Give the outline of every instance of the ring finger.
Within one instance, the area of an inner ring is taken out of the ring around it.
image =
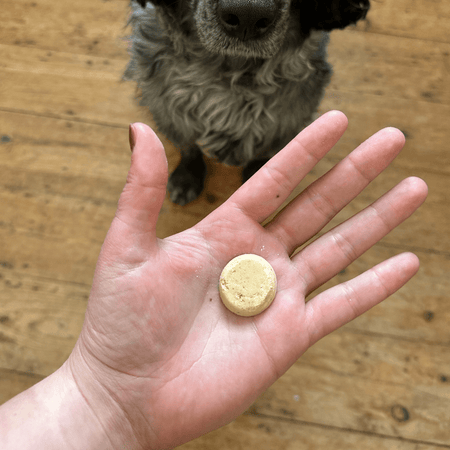
[[[368,207],[348,220],[328,232],[306,247],[291,259],[304,279],[307,295],[341,271],[411,215],[425,200],[428,190],[424,181],[415,177],[411,177],[404,180]]]

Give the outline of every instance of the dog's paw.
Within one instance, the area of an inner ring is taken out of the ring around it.
[[[180,164],[170,176],[167,187],[171,201],[176,204],[183,206],[197,198],[201,193],[204,187],[204,181],[206,169],[205,167],[200,167],[194,172],[188,171],[185,166]]]

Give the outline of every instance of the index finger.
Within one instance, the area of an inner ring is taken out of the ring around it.
[[[298,134],[288,145],[272,158],[242,186],[231,196],[223,206],[232,206],[239,209],[248,217],[258,222],[262,222],[279,207],[280,207],[294,189],[316,164],[340,139],[347,127],[348,122],[346,116],[340,111],[330,111],[322,116]]]

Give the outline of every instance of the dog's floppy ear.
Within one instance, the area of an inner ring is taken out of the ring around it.
[[[177,5],[177,0],[133,0],[137,3],[142,7],[145,8],[145,7],[147,3],[151,3],[156,6],[164,6],[169,9],[175,9]]]
[[[311,28],[329,31],[338,28],[344,28],[351,24],[355,23],[361,19],[365,18],[370,6],[370,0],[330,0],[326,1],[320,0],[314,0],[315,10],[312,15],[314,17],[311,24],[311,15],[310,18],[310,24]]]

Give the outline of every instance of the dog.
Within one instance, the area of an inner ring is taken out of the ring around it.
[[[194,200],[203,191],[206,169],[203,154],[224,164],[243,167],[243,181],[250,177],[312,121],[332,73],[326,52],[330,30],[344,28],[365,18],[370,6],[369,0],[132,0],[129,22],[132,29],[130,40],[130,60],[124,74],[124,80],[134,80],[137,84],[141,104],[148,107],[158,128],[181,152],[181,161],[169,178],[168,189],[172,203],[183,205]]]

